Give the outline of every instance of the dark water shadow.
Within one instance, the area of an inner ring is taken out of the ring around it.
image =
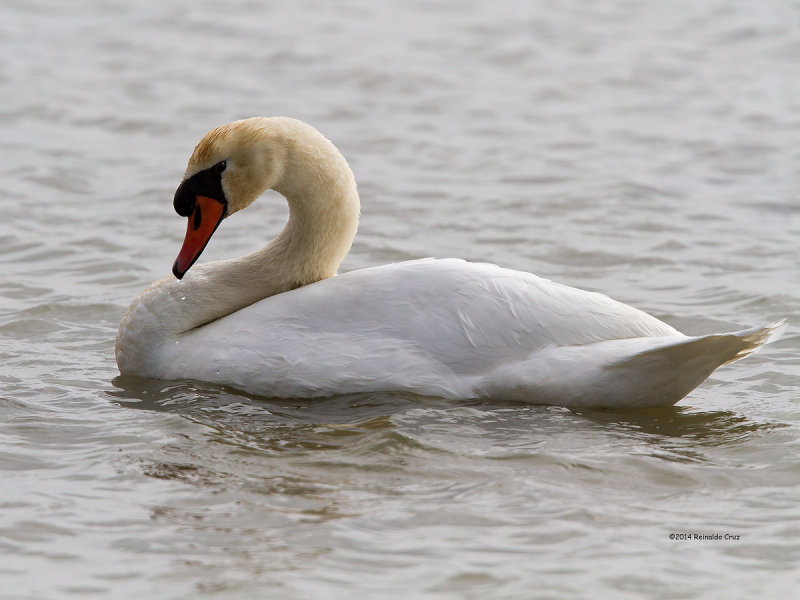
[[[128,408],[174,414],[206,427],[210,440],[251,450],[271,451],[335,449],[345,444],[357,443],[359,437],[368,436],[375,432],[395,429],[390,417],[423,405],[442,404],[451,405],[444,400],[424,398],[408,394],[367,393],[308,399],[289,399],[249,395],[227,387],[196,381],[168,381],[117,376],[112,382],[115,388],[107,392],[115,404]]]
[[[631,409],[577,408],[569,409],[516,401],[501,401],[473,399],[456,401],[400,393],[372,392],[307,399],[279,398],[247,394],[229,387],[197,381],[170,381],[119,376],[112,381],[115,389],[107,392],[116,404],[130,408],[177,414],[208,425],[217,420],[242,426],[253,431],[282,424],[288,426],[340,426],[344,432],[349,424],[356,429],[372,428],[380,422],[391,428],[389,417],[417,408],[472,408],[490,412],[495,411],[516,412],[523,420],[540,417],[546,421],[554,408],[563,416],[570,415],[581,417],[607,429],[623,433],[637,432],[642,434],[695,441],[705,445],[727,444],[789,426],[783,423],[759,422],[732,411],[704,411],[685,406]]]
[[[262,416],[270,420],[286,419],[312,423],[327,422],[348,423],[371,417],[386,416],[424,404],[446,406],[453,405],[451,401],[402,393],[370,392],[315,398],[282,398],[249,394],[228,387],[200,381],[187,380],[173,381],[118,376],[111,381],[115,389],[107,392],[116,404],[131,408],[178,413],[191,413],[196,410],[217,411],[227,414],[249,408],[248,417]]]
[[[683,406],[641,409],[571,409],[542,406],[521,402],[476,400],[456,401],[396,393],[364,393],[312,399],[289,399],[253,396],[227,387],[196,381],[164,381],[117,376],[113,381],[114,389],[107,393],[116,404],[129,408],[175,414],[205,427],[210,440],[253,451],[274,452],[332,449],[354,446],[378,432],[391,444],[412,445],[416,443],[403,434],[409,427],[397,427],[404,414],[414,409],[435,409],[424,418],[436,420],[441,429],[451,424],[455,435],[468,433],[461,425],[477,425],[484,434],[510,438],[526,435],[532,431],[545,438],[584,429],[588,422],[592,431],[610,435],[626,444],[633,439],[669,450],[719,446],[740,443],[787,426],[782,423],[760,422],[732,411],[703,411]],[[460,409],[473,409],[474,414],[452,418]]]
[[[605,427],[642,435],[693,442],[702,446],[717,446],[743,442],[789,425],[782,423],[759,422],[732,411],[701,411],[694,408],[682,406],[672,406],[659,408],[606,410],[604,409],[573,409],[574,413]]]

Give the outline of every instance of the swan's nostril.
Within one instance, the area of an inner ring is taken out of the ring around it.
[[[195,210],[193,220],[193,229],[196,231],[200,226],[202,222],[201,206],[199,204]]]

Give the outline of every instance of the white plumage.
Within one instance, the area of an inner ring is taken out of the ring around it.
[[[166,379],[195,379],[229,385],[254,394],[284,397],[312,397],[368,391],[399,391],[450,398],[501,398],[570,406],[654,406],[675,404],[720,365],[745,356],[782,332],[782,323],[733,333],[688,337],[650,315],[602,295],[564,286],[526,273],[454,259],[425,259],[360,270],[333,277],[354,236],[359,204],[352,175],[338,151],[313,128],[292,119],[249,119],[211,131],[195,150],[184,181],[225,160],[222,185],[229,214],[246,206],[268,186],[284,193],[290,205],[290,219],[284,232],[264,249],[247,257],[197,266],[182,280],[168,278],[155,283],[136,299],[121,323],[115,352],[122,373]],[[254,170],[252,152],[268,154]]]

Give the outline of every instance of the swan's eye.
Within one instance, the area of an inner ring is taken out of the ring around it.
[[[221,173],[226,169],[227,165],[227,161],[224,160],[216,164],[214,168],[217,173]]]

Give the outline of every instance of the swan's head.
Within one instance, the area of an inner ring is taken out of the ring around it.
[[[354,177],[346,161],[331,142],[313,127],[295,119],[280,117],[269,118],[257,117],[222,125],[206,134],[194,150],[182,182],[175,193],[174,206],[177,213],[188,218],[186,237],[173,267],[173,274],[180,279],[195,262],[224,218],[246,207],[267,189],[274,189],[285,196],[289,204],[293,250],[302,249],[306,254],[306,275],[298,279],[313,280],[333,274],[349,249],[356,231],[360,206]]]
[[[248,206],[263,192],[278,185],[283,176],[287,150],[285,131],[280,120],[257,117],[234,122],[214,129],[205,135],[195,148],[187,167],[183,180],[175,193],[174,208],[179,215],[188,217],[187,233],[182,248],[173,266],[173,274],[180,280],[199,257],[216,229],[224,218]]]

